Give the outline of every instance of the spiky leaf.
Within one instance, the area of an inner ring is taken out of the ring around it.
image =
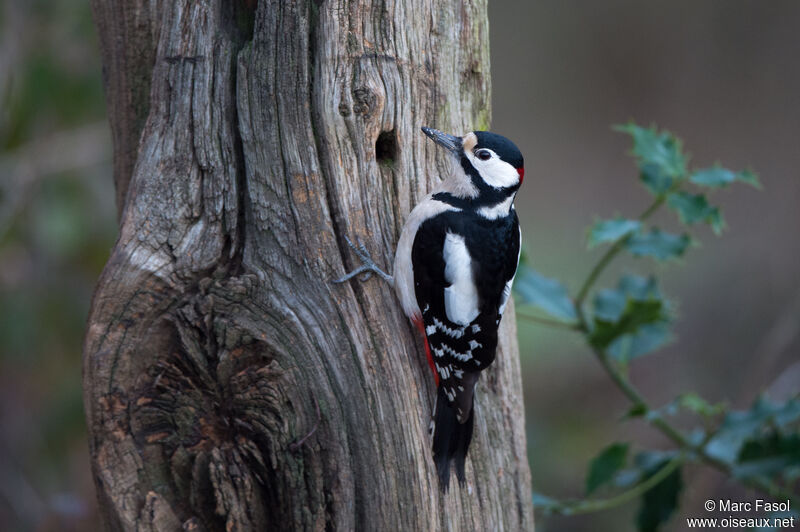
[[[784,472],[793,467],[800,466],[800,433],[784,434],[780,431],[772,430],[765,435],[747,440],[742,447],[737,458],[737,465],[735,471],[738,476],[773,476]]]
[[[520,303],[535,306],[557,319],[564,321],[575,321],[577,317],[574,305],[565,287],[558,281],[544,276],[529,267],[521,266],[517,275],[514,286]]]
[[[655,127],[645,128],[632,123],[615,126],[615,130],[629,134],[633,141],[633,153],[640,171],[640,177],[647,188],[655,195],[662,195],[671,188],[674,181],[684,178],[686,174],[686,160],[683,154],[680,141],[667,131],[659,132]]]
[[[691,243],[691,239],[688,234],[675,235],[670,233],[664,232],[657,228],[653,228],[650,232],[637,232],[625,241],[625,246],[630,253],[635,256],[648,256],[660,261],[681,257]]]
[[[757,188],[761,186],[757,176],[752,172],[748,170],[738,172],[734,172],[718,165],[712,167],[698,170],[691,173],[689,180],[693,183],[701,186],[712,187],[722,187],[735,182],[741,182],[749,184]]]
[[[762,397],[757,400],[749,410],[739,411],[733,411],[727,414],[720,428],[707,445],[706,450],[708,454],[727,463],[734,464],[745,442],[769,427],[781,430],[800,420],[800,399],[796,398],[781,403],[777,403]]]
[[[660,293],[654,279],[635,276],[625,276],[620,279],[618,288],[598,291],[593,303],[593,328],[589,336],[589,341],[592,346],[602,349],[608,348],[620,340],[615,349],[621,358],[626,349],[622,343],[632,341],[631,337],[624,339],[626,335],[637,335],[645,325],[661,323],[666,324],[669,318],[667,306]],[[641,349],[637,348],[637,353],[642,354]]]
[[[634,332],[622,335],[611,343],[607,349],[610,355],[615,359],[621,362],[626,362],[654,351],[664,346],[672,340],[673,336],[670,324],[666,320],[653,323],[645,324],[640,327]]]
[[[702,194],[693,194],[683,191],[671,193],[667,196],[667,205],[676,211],[682,223],[689,225],[699,222],[703,222],[708,223],[716,234],[721,233],[725,226],[724,220],[719,209],[709,204],[707,198]]]
[[[590,494],[598,488],[614,479],[615,475],[623,468],[626,462],[629,445],[626,443],[614,443],[603,450],[592,460],[586,480],[586,495]]]
[[[642,223],[637,220],[626,219],[618,217],[614,219],[598,221],[590,228],[589,233],[588,244],[590,248],[602,243],[615,241],[627,235],[637,231],[640,227]]]
[[[679,497],[683,487],[681,468],[677,468],[655,486],[643,494],[640,508],[637,515],[637,530],[641,532],[655,532],[671,517],[678,505]],[[645,468],[642,481],[655,474],[669,462],[670,458],[663,458]]]

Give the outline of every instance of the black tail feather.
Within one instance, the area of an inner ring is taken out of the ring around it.
[[[433,456],[440,481],[440,488],[446,492],[449,485],[451,460],[455,462],[456,475],[461,486],[465,483],[465,463],[466,457],[472,437],[474,420],[474,408],[470,408],[469,418],[463,423],[458,423],[455,409],[448,401],[442,386],[437,389],[437,396],[434,417],[433,440]]]

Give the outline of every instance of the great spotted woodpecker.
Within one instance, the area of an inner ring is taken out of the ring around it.
[[[342,282],[361,273],[376,273],[393,284],[405,313],[421,333],[437,387],[437,395],[431,425],[434,458],[442,489],[446,490],[449,482],[451,462],[455,462],[456,475],[462,485],[465,480],[465,461],[472,436],[474,419],[474,394],[480,373],[494,361],[498,338],[498,327],[509,297],[519,258],[521,234],[513,203],[524,177],[523,158],[518,148],[506,138],[490,132],[476,131],[459,138],[430,128],[421,128],[425,134],[457,157],[459,163],[455,171],[411,211],[398,242],[392,277],[379,269],[367,254],[363,245],[357,247],[348,241],[363,262],[362,266],[337,281]]]

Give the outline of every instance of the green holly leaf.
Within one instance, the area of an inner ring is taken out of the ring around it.
[[[783,430],[800,420],[800,399],[794,398],[782,403],[773,402],[763,397],[757,400],[749,410],[728,412],[719,429],[706,446],[706,450],[709,455],[730,464],[734,464],[745,442],[762,432],[767,428]]]
[[[607,447],[592,460],[586,480],[586,495],[589,495],[598,488],[614,479],[615,475],[623,468],[626,462],[629,445],[626,443],[615,443]]]
[[[736,180],[743,183],[748,184],[752,186],[757,189],[763,188],[757,174],[749,170],[744,170],[736,173]]]
[[[748,170],[735,173],[716,164],[714,167],[693,171],[689,178],[692,183],[702,186],[709,187],[723,187],[735,182],[741,182],[749,184],[757,188],[761,187],[760,183],[756,174]]]
[[[646,324],[664,320],[662,302],[656,300],[648,301],[641,301],[628,299],[623,312],[619,319],[615,321],[609,321],[601,319],[595,319],[595,328],[590,335],[590,342],[592,346],[602,349],[606,349],[617,339],[627,334],[638,332],[639,328]]]
[[[616,360],[622,362],[626,362],[654,351],[662,347],[671,341],[673,337],[670,324],[666,321],[646,324],[638,328],[635,332],[622,335],[613,341],[607,349],[608,353]]]
[[[681,257],[691,243],[691,239],[688,234],[676,235],[670,233],[664,232],[657,228],[654,228],[647,233],[637,232],[625,241],[625,246],[630,253],[635,256],[648,256],[661,261]]]
[[[640,178],[648,189],[655,195],[662,195],[672,187],[675,180],[683,179],[687,173],[686,166],[686,159],[682,152],[681,142],[667,131],[659,131],[654,127],[644,128],[633,123],[618,125],[613,129],[631,135],[633,142],[633,153],[640,171]]]
[[[626,219],[618,217],[614,219],[598,221],[589,230],[588,246],[591,248],[599,244],[606,242],[612,242],[639,230],[641,223],[637,220]]]
[[[703,417],[710,418],[724,413],[726,406],[722,403],[711,404],[694,392],[688,392],[678,396],[675,402],[677,406]]]
[[[650,324],[667,323],[669,319],[667,306],[660,293],[654,279],[635,276],[625,276],[621,278],[617,289],[608,289],[599,291],[593,301],[593,327],[589,337],[590,345],[603,350],[613,345],[617,356],[625,359],[626,345],[634,341],[631,337],[623,338],[627,335],[636,335],[641,333],[644,326]],[[635,349],[637,356],[644,353],[646,338],[640,337],[641,346]],[[655,331],[645,329],[644,334],[655,334]]]
[[[701,194],[696,195],[682,191],[670,193],[667,197],[667,205],[676,211],[681,222],[687,225],[691,225],[698,222],[704,222],[710,225],[715,234],[720,234],[726,225],[719,209],[709,204],[705,195]]]
[[[640,167],[640,179],[647,189],[655,196],[661,196],[673,188],[674,179],[665,173],[657,165],[651,164],[646,164]]]
[[[557,280],[545,277],[531,268],[521,266],[514,283],[514,288],[518,296],[520,303],[535,306],[557,319],[564,321],[577,321],[577,314],[573,303],[565,287]]]
[[[681,468],[677,468],[665,478],[652,488],[643,494],[640,508],[638,512],[636,522],[638,532],[655,532],[670,518],[678,506],[679,497],[683,487]],[[662,453],[643,453],[644,458],[637,457],[637,461],[642,465],[643,472],[642,481],[643,481],[655,474],[669,462],[671,458],[654,459]]]
[[[692,172],[689,178],[690,182],[698,185],[710,187],[722,187],[734,182],[736,179],[736,174],[731,170],[717,166],[704,169],[696,170]]]
[[[661,299],[662,295],[659,288],[655,277],[644,277],[636,275],[626,275],[621,277],[618,284],[618,288],[630,297],[636,299],[642,300],[649,299]]]
[[[788,434],[783,434],[779,431],[773,430],[766,434],[746,441],[740,449],[735,470],[736,475],[741,477],[760,476],[771,477],[789,470],[794,467],[800,466],[800,434],[796,433]]]

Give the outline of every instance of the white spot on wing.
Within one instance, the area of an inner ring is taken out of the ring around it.
[[[499,312],[502,316],[512,291],[512,287],[514,278],[513,277],[505,284],[502,296],[501,297],[501,302],[499,308]]]
[[[456,351],[443,343],[442,347],[442,351],[457,359],[461,361],[467,361],[471,359],[472,355],[471,351],[465,353],[461,353]]]
[[[472,262],[463,237],[449,232],[446,236],[443,251],[443,256],[445,263],[445,278],[451,285],[445,289],[445,308],[448,319],[453,322],[463,326],[470,324],[478,316],[478,294],[473,281]]]
[[[464,327],[456,329],[449,328],[449,327],[436,318],[434,318],[434,328],[440,330],[449,336],[453,338],[461,338],[464,333]]]

